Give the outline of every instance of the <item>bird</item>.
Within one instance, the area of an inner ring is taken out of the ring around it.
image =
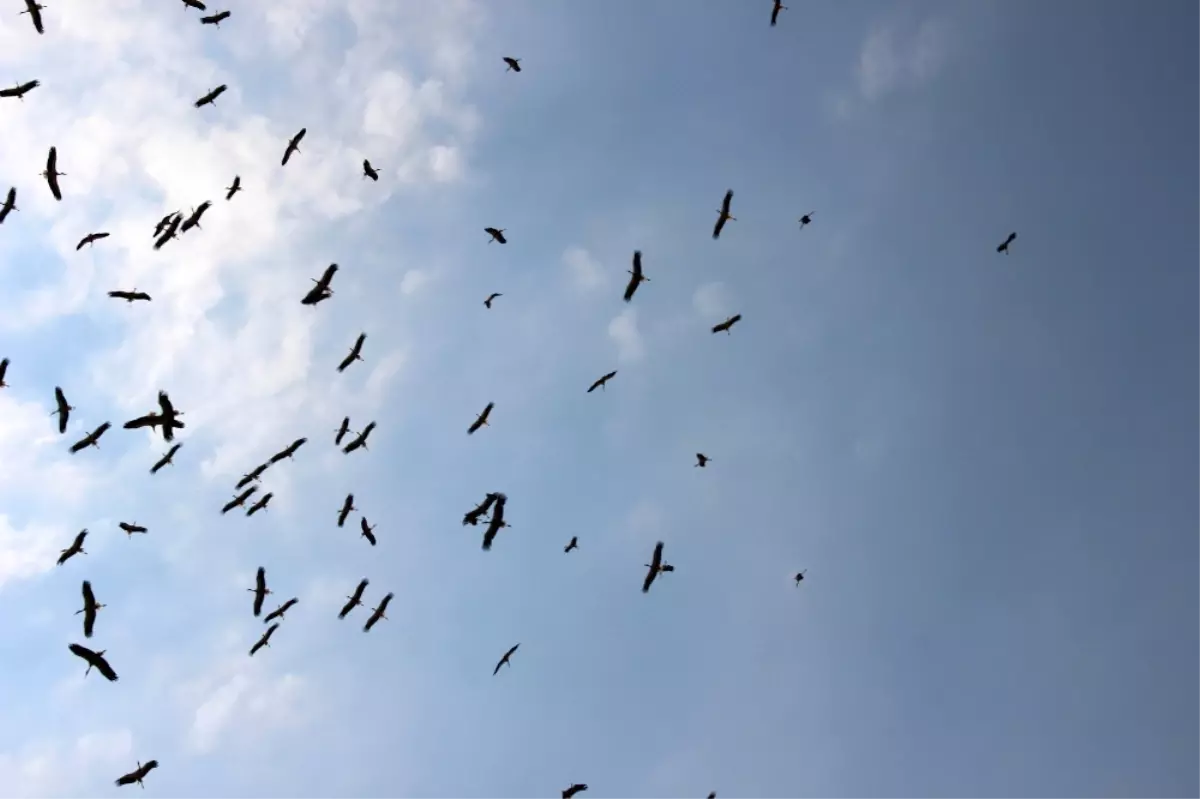
[[[0,388],[6,387],[9,385],[4,380],[10,362],[9,358],[6,357],[0,360]]]
[[[15,187],[10,187],[6,194],[4,202],[0,204],[0,223],[3,223],[9,214],[13,211],[19,210],[16,205],[16,200],[17,192]]]
[[[503,295],[500,293],[492,293],[485,299],[484,304],[486,308],[491,309],[493,300]]]
[[[362,164],[363,170],[363,177],[372,179],[372,180],[377,182],[379,179],[379,175],[377,171],[370,163],[368,159],[364,159]]]
[[[495,497],[494,501],[494,505],[487,529],[484,534],[482,545],[483,551],[489,551],[491,547],[495,537],[502,528],[507,525],[504,519],[504,513],[507,500],[506,495],[498,492]]]
[[[240,176],[236,174],[231,185],[225,189],[226,193],[225,198],[227,201],[231,200],[235,194],[242,190]]]
[[[46,169],[41,174],[46,180],[52,194],[57,201],[61,201],[62,197],[61,191],[57,177],[66,176],[66,175],[57,171],[57,150],[55,146],[51,146],[49,150],[46,163]]]
[[[795,585],[798,586],[803,581],[806,570],[802,570],[795,575],[794,578]]]
[[[174,211],[167,214],[158,221],[155,226],[153,237],[158,238],[168,226],[172,220],[179,216],[179,211]]]
[[[336,368],[339,373],[344,372],[354,361],[362,361],[361,353],[366,337],[366,333],[360,333],[349,352]]]
[[[697,467],[704,468],[711,459],[707,456],[702,453],[696,453],[697,463],[693,466]]]
[[[649,278],[645,277],[642,270],[641,255],[641,250],[634,252],[632,264],[632,269],[627,271],[632,275],[626,287],[624,293],[623,298],[625,302],[630,302],[641,282],[649,282]]]
[[[283,619],[285,612],[298,603],[298,598],[291,598],[282,604],[264,618],[264,623],[269,623],[278,618]]]
[[[78,533],[69,547],[62,550],[56,564],[62,566],[69,559],[77,554],[87,554],[83,548],[83,544],[89,531],[85,528]]]
[[[710,793],[707,798],[708,799],[716,799],[716,792],[710,792]]]
[[[204,201],[194,209],[188,218],[182,222],[179,232],[184,233],[193,228],[200,228],[200,221],[202,216],[212,205],[212,201]]]
[[[119,522],[118,527],[123,531],[127,533],[127,537],[131,538],[133,534],[147,534],[149,530],[145,527],[136,523]]]
[[[29,14],[34,28],[38,34],[44,34],[44,26],[40,11],[46,7],[33,0],[25,0],[26,10],[19,13],[24,14]]]
[[[195,101],[194,106],[201,109],[204,105],[215,104],[215,100],[228,89],[226,84],[221,84],[214,88],[204,95]]]
[[[81,250],[84,246],[93,244],[95,241],[109,237],[111,233],[105,232],[97,232],[95,233],[90,233],[83,237],[77,245],[76,250],[77,251]]]
[[[800,228],[802,229],[806,226],[811,223],[813,214],[815,212],[808,212],[799,219]]]
[[[604,389],[606,383],[616,375],[618,371],[614,370],[604,375],[591,384],[586,393],[590,393],[599,387],[599,388]]]
[[[139,761],[135,770],[118,778],[115,783],[118,787],[135,783],[144,788],[143,781],[150,771],[158,767],[158,760],[152,759],[143,764]]]
[[[270,625],[266,630],[261,637],[252,647],[249,651],[249,655],[252,656],[263,647],[269,647],[269,641],[274,632],[279,627],[279,623],[277,622]]]
[[[74,406],[69,405],[61,387],[56,386],[54,391],[55,397],[56,409],[50,415],[58,415],[58,428],[60,434],[65,434],[71,410],[74,410]]]
[[[573,536],[568,544],[564,549],[564,553],[568,553],[573,550],[578,548],[578,541],[577,536]]]
[[[259,500],[247,509],[246,516],[251,516],[259,511],[267,509],[267,506],[273,496],[273,492],[268,492],[262,496]]]
[[[521,72],[520,59],[505,56],[501,58],[507,65],[506,72],[508,71]]]
[[[155,474],[165,466],[173,463],[173,458],[177,451],[181,448],[182,444],[178,443],[172,446],[163,457],[159,459],[150,469],[150,474]]]
[[[185,7],[189,7],[197,9],[203,11],[207,9],[205,3],[200,0],[182,0]]]
[[[108,297],[126,300],[129,304],[135,301],[152,301],[152,297],[147,293],[135,289],[131,291],[123,290],[113,290],[108,292]]]
[[[255,580],[255,587],[246,590],[254,594],[253,607],[253,614],[256,618],[261,615],[262,606],[266,596],[272,593],[267,587],[264,567],[261,566],[257,568]]]
[[[327,267],[322,275],[319,279],[312,279],[315,285],[302,299],[301,303],[307,305],[315,305],[331,296],[333,292],[330,286],[333,277],[338,269],[338,265],[335,263]]]
[[[357,606],[362,604],[361,598],[365,590],[369,584],[368,578],[363,578],[359,583],[352,594],[347,597],[347,602],[342,608],[339,614],[338,618],[343,619]]]
[[[200,19],[202,24],[209,24],[217,26],[223,21],[231,16],[231,11],[225,10],[214,14],[205,16]]]
[[[730,213],[730,207],[733,195],[733,190],[728,190],[725,195],[723,200],[721,209],[718,211],[719,217],[713,229],[712,236],[713,240],[718,239],[723,228],[727,221],[736,221],[736,217],[733,217]]]
[[[495,676],[503,665],[507,664],[511,667],[510,657],[514,654],[521,644],[517,643],[508,650],[502,657],[496,665],[493,672],[493,676]]]
[[[104,422],[91,432],[71,446],[70,450],[71,454],[75,454],[89,447],[94,447],[99,448],[98,442],[101,437],[111,426],[109,422]]]
[[[368,449],[367,444],[368,437],[376,426],[376,422],[373,421],[368,423],[358,435],[343,448],[343,452],[348,454],[360,448]]]
[[[241,493],[237,495],[223,506],[221,512],[222,516],[231,510],[237,507],[243,506],[247,499],[257,491],[258,487],[252,485]]]
[[[105,650],[95,651],[78,644],[73,643],[68,646],[71,652],[88,663],[88,667],[85,673],[85,678],[93,667],[111,682],[118,681],[118,676],[104,657]]]
[[[506,229],[499,229],[492,227],[485,227],[484,229],[491,237],[488,243],[492,243],[494,241],[503,244],[507,244],[507,239],[503,234]]]
[[[778,16],[781,10],[786,10],[788,6],[784,6],[780,0],[774,0],[774,3],[770,21],[772,27],[776,26]]]
[[[477,524],[479,519],[488,512],[492,505],[498,497],[499,493],[493,492],[487,494],[485,498],[481,504],[466,513],[463,518],[462,523],[465,526],[469,524],[473,526]]]
[[[742,319],[741,314],[735,314],[724,321],[712,327],[711,331],[713,334],[724,331],[728,334],[732,326]]]
[[[663,542],[660,541],[656,543],[651,564],[645,564],[649,570],[644,580],[642,591],[644,593],[648,593],[650,587],[660,572],[670,572],[675,570],[672,565],[663,563],[662,558]]]
[[[185,427],[185,424],[173,416],[169,416],[161,413],[150,412],[144,415],[128,421],[123,425],[124,429],[137,429],[148,427],[155,429],[161,426],[164,439],[169,442],[174,439],[174,429]]]
[[[41,85],[39,80],[31,80],[23,83],[20,83],[11,88],[0,89],[0,98],[7,97],[13,97],[19,99],[23,99],[24,95]]]
[[[235,490],[239,490],[253,482],[258,480],[264,472],[272,465],[268,462],[257,466],[252,470],[241,478],[235,486]]]
[[[369,617],[364,626],[363,631],[367,632],[381,619],[386,620],[386,609],[394,595],[391,591],[383,597],[379,605],[373,609],[372,615]]]
[[[299,152],[299,145],[306,134],[307,128],[303,128],[290,139],[287,145],[281,162],[281,166],[286,166],[291,157],[294,153]]]
[[[301,446],[306,443],[307,439],[306,437],[296,439],[288,447],[272,456],[269,460],[269,464],[273,464],[286,459],[290,459]]]
[[[489,402],[478,416],[476,420],[469,426],[467,433],[472,434],[483,426],[489,426],[488,418],[494,406],[494,402]]]
[[[338,528],[343,527],[346,520],[351,512],[358,509],[353,504],[354,497],[353,493],[348,493],[339,512],[338,511],[337,524]]]
[[[175,212],[165,219],[166,223],[161,233],[157,234],[157,238],[154,244],[154,250],[160,250],[169,241],[177,237],[177,233],[184,217],[179,212]]]
[[[997,253],[1002,253],[1007,254],[1009,250],[1009,246],[1017,237],[1017,232],[1011,232],[1002,244],[997,247]]]
[[[562,799],[571,799],[578,793],[589,790],[587,784],[580,783],[576,783],[561,792],[562,794]]]
[[[371,546],[376,546],[377,540],[373,532],[376,526],[369,525],[365,516],[360,519],[361,536],[367,539],[367,540]]]
[[[350,417],[346,416],[335,431],[335,446],[340,446],[343,440],[349,431]]]
[[[84,580],[82,583],[82,594],[84,606],[81,610],[77,611],[75,615],[82,613],[84,614],[84,635],[88,638],[92,637],[95,623],[96,615],[99,609],[106,607],[106,605],[97,603],[90,581]]]

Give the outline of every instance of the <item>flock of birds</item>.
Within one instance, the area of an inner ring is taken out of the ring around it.
[[[256,497],[262,476],[271,466],[292,458],[308,439],[299,438],[244,475],[236,484],[234,496],[221,508],[222,515],[243,507],[248,517],[266,509],[273,495],[270,491]],[[173,443],[175,430],[186,427],[166,391],[158,392],[157,408],[122,425],[125,429],[149,428],[159,431],[170,447],[149,469],[152,475],[171,463],[183,444]],[[490,550],[500,529],[510,526],[505,518],[507,498],[502,492],[492,492],[462,516],[462,526],[486,523],[481,548]],[[193,229],[200,229],[201,219],[214,203],[204,200],[187,215],[175,210],[157,222],[153,234],[155,250]],[[93,668],[109,681],[119,680],[105,653],[71,642],[69,651],[86,662],[85,677]],[[372,420],[343,445],[350,432],[350,419],[346,416],[335,431],[334,443],[347,454],[367,447],[368,437],[377,424]],[[300,601],[293,596],[264,617],[265,630],[248,652],[251,657],[268,645],[287,612]],[[330,264],[299,301],[305,306],[315,306],[334,295],[331,285],[339,265]],[[105,605],[98,602],[90,580],[82,581],[83,631],[86,639],[93,637],[97,614]],[[659,575],[675,571],[663,558],[664,542],[655,544],[641,590],[646,594]],[[56,201],[62,201],[57,148],[51,145],[42,175]],[[642,253],[635,250],[622,300],[631,302],[641,283],[651,280],[643,274]],[[253,616],[261,617],[266,597],[273,593],[267,586],[265,567],[257,568],[252,608]],[[54,399],[59,433],[65,435],[72,410],[62,387],[54,387]],[[112,425],[106,420],[69,446],[73,455],[95,446]],[[731,213],[733,190],[726,191],[711,236],[718,240],[727,222],[737,220]],[[142,784],[146,775],[160,764],[152,758],[116,780],[116,785]],[[56,561],[59,566],[84,553],[88,529],[81,530]],[[361,579],[337,615],[341,620],[362,603],[369,579]],[[365,633],[386,617],[386,609],[395,594],[388,592],[379,600],[362,627]],[[342,373],[361,357],[367,334],[361,333],[336,369]],[[0,91],[0,98],[22,98],[41,84],[38,80],[30,80]],[[35,0],[23,0],[37,34],[45,33],[41,4]],[[149,293],[135,289],[108,291],[108,296],[128,302],[151,301]],[[302,128],[287,143],[280,163],[285,167],[297,152],[308,129]],[[16,210],[17,187],[11,187],[0,205],[0,224]],[[490,401],[466,430],[470,435],[487,425],[495,404]],[[342,528],[355,508],[353,494],[347,494],[337,515],[337,526]],[[197,109],[214,103],[228,88],[222,83],[195,101]],[[374,528],[363,515],[360,519],[360,534],[372,547],[377,544]],[[742,318],[740,312],[711,327],[711,333],[729,332]],[[76,251],[109,237],[108,231],[85,234],[76,247]],[[200,23],[217,26],[232,15],[228,10],[201,16]],[[587,393],[602,389],[618,374],[614,369],[595,380],[587,389]],[[122,521],[117,526],[130,537],[149,532],[145,526]],[[507,244],[504,228],[484,227],[491,243]],[[520,643],[507,650],[494,667],[493,676],[509,664]],[[379,173],[366,158],[362,163],[363,177],[378,182]],[[242,189],[240,176],[235,176],[224,197],[229,202]],[[561,792],[564,799],[589,789],[585,783],[575,783]],[[788,7],[774,0],[769,24],[775,27],[780,12]],[[520,59],[505,56],[506,71],[521,72]],[[10,360],[0,358],[0,388],[4,388]],[[1014,231],[995,249],[1005,255],[1017,235]],[[186,8],[208,11],[202,0],[180,0]],[[697,452],[695,467],[705,468],[712,458]],[[812,222],[813,211],[798,218],[801,230]],[[573,536],[564,549],[567,554],[578,548],[578,538]],[[487,309],[503,294],[491,293],[483,302]],[[797,586],[805,579],[804,569],[793,576]]]

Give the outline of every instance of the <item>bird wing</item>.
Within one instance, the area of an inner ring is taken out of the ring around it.
[[[350,598],[342,608],[338,616],[339,619],[344,619],[345,617],[358,603],[356,599]]]
[[[85,606],[84,621],[84,635],[88,638],[92,638],[96,616],[96,607],[90,604]]]
[[[722,205],[722,216],[728,216],[733,195],[733,190],[728,190],[724,197]]]
[[[647,593],[651,585],[654,581],[657,575],[658,570],[653,566],[651,566],[644,580],[642,588],[642,593]]]
[[[630,279],[624,291],[623,298],[625,302],[630,302],[640,282],[636,272]]]
[[[724,226],[726,219],[724,215],[720,215],[713,229],[712,236],[713,239],[718,239],[721,232]]]
[[[337,372],[344,372],[355,359],[353,350],[339,364],[337,368]]]
[[[506,653],[504,657],[505,659],[510,658],[513,653],[519,648],[520,644],[518,643],[510,648]]]
[[[82,584],[82,594],[85,606],[86,607],[95,605],[95,597],[90,582],[86,580]]]
[[[76,454],[89,446],[90,440],[90,436],[85,436],[85,437],[76,442],[70,447],[70,451],[72,454]]]
[[[497,675],[500,669],[505,662],[505,658],[502,657],[497,663],[495,667],[493,672],[493,676]]]
[[[132,784],[137,781],[137,776],[136,772],[131,772],[120,777],[114,782],[117,787]]]
[[[108,680],[114,682],[118,680],[118,676],[104,657],[96,653],[92,661],[92,665]]]

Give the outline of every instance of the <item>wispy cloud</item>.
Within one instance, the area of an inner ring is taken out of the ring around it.
[[[628,308],[616,317],[612,319],[608,327],[608,334],[617,346],[618,361],[623,364],[638,362],[645,356],[645,348],[641,334],[638,328],[636,309]]]
[[[581,290],[590,291],[603,287],[607,281],[607,276],[602,266],[590,255],[588,251],[580,247],[570,247],[564,252],[562,259],[568,274],[574,286]]]
[[[855,91],[837,93],[833,98],[834,113],[841,117],[851,116],[865,107],[897,92],[914,89],[929,82],[939,74],[951,55],[954,33],[953,26],[945,17],[930,16],[912,28],[895,23],[875,23],[860,48],[854,71]]]

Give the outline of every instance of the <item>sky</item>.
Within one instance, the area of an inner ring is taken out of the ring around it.
[[[145,797],[551,796],[577,781],[593,796],[1198,796],[1198,399],[1197,392],[1197,6],[1178,0],[1143,8],[1114,0],[792,3],[771,29],[769,1],[608,0],[403,3],[375,0],[233,1],[219,30],[177,0],[48,0],[43,37],[5,0],[0,30],[2,80],[43,82],[22,101],[0,99],[0,191],[16,185],[18,209],[0,227],[0,357],[11,358],[0,416],[0,796],[119,796],[112,780],[154,757]],[[258,516],[218,513],[241,474],[302,435],[309,443],[262,479],[274,501]],[[186,413],[175,465],[147,474],[168,446],[156,434],[119,425],[153,408],[160,388]],[[267,650],[246,656],[263,629],[246,590],[262,565],[277,602],[298,597]],[[490,490],[507,493],[509,522],[488,553],[460,517]],[[154,222],[212,199],[201,228],[153,251]],[[334,521],[346,492],[376,527],[377,548]],[[66,650],[75,641],[105,650],[121,680],[105,683]],[[375,419],[369,450],[342,455],[332,433],[346,414],[356,430]],[[331,300],[311,309],[298,301],[329,262],[340,264]],[[84,578],[104,604],[89,642],[76,613]],[[643,567],[659,539],[674,570],[642,595]],[[650,279],[627,306],[620,299],[634,249]],[[63,202],[39,178],[49,145],[58,147]],[[96,449],[70,456],[68,445],[104,420],[115,423]],[[76,407],[64,436],[50,415],[56,384]],[[736,218],[716,242],[709,234],[727,188]],[[365,607],[338,621],[343,598],[366,577]],[[57,554],[85,527],[87,553],[56,567]],[[364,635],[365,615],[390,590],[389,618]],[[127,306],[105,292],[135,287],[154,300]],[[334,369],[362,331],[364,362]],[[306,126],[300,153],[280,168],[285,141]],[[464,434],[486,403],[495,402],[490,427]],[[223,82],[230,89],[202,111],[192,101]],[[744,317],[727,337],[708,330],[734,312]],[[146,524],[149,534],[126,540],[118,521]],[[81,236],[103,229],[112,237],[76,252]],[[497,658],[519,641],[511,666],[492,676]],[[505,228],[508,245],[489,244],[484,226]],[[378,183],[361,178],[363,157],[380,169]],[[614,368],[605,391],[584,390]],[[245,191],[223,199],[235,174]]]

